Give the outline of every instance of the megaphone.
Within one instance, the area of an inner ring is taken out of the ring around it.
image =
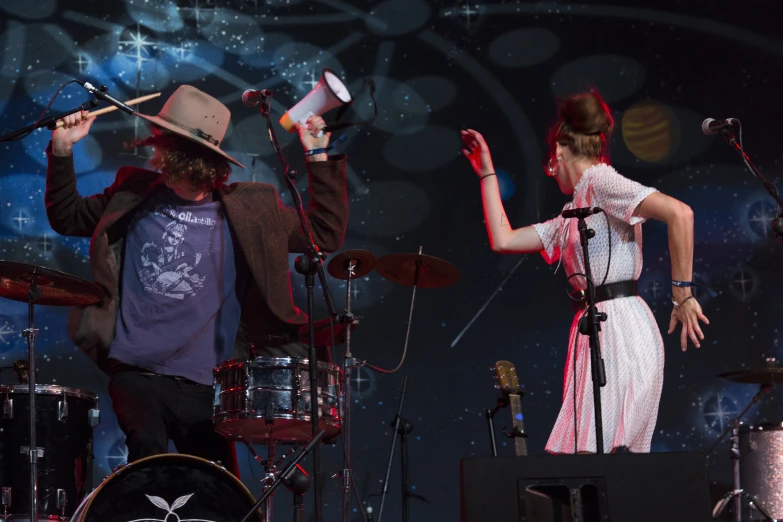
[[[280,125],[287,131],[291,133],[296,132],[296,123],[305,124],[308,118],[312,116],[319,116],[337,107],[347,105],[352,102],[352,97],[348,89],[335,73],[328,69],[324,69],[317,85],[301,100],[284,114],[279,121]]]

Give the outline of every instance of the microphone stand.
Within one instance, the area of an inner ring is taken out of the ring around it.
[[[578,228],[583,252],[587,289],[585,296],[587,304],[587,314],[579,321],[579,334],[589,336],[593,388],[596,446],[596,451],[599,455],[604,453],[603,431],[600,388],[606,385],[604,362],[601,356],[600,348],[599,333],[601,329],[600,322],[607,320],[607,315],[597,310],[595,302],[595,288],[592,280],[588,246],[590,238],[595,237],[595,231],[588,228],[584,217],[579,216],[578,221]],[[576,404],[573,405],[576,413]],[[575,373],[572,378],[576,379]]]
[[[725,128],[720,131],[728,144],[735,150],[736,150],[745,164],[754,176],[759,180],[770,195],[774,199],[781,210],[781,214],[773,221],[772,229],[777,238],[783,240],[783,201],[775,185],[764,177],[760,171],[745,152],[743,146],[735,139],[737,138]]]
[[[498,457],[495,432],[493,423],[494,417],[499,410],[508,406],[510,402],[508,395],[502,395],[493,409],[487,409],[485,413],[485,417],[487,421],[491,446],[492,457]]]
[[[76,108],[63,113],[45,118],[36,123],[4,135],[0,137],[0,142],[13,141],[23,138],[39,128],[46,127],[52,130],[55,128],[57,120],[74,113],[82,111],[87,111],[99,105],[97,101],[93,99],[86,102]]]
[[[296,187],[297,171],[291,168],[281,149],[270,118],[271,112],[272,93],[270,92],[261,106],[260,112],[266,121],[270,141],[283,169],[286,182],[297,209],[302,231],[308,242],[307,254],[297,257],[295,265],[297,272],[305,276],[305,283],[307,290],[307,300],[309,335],[309,371],[312,431],[314,436],[319,432],[318,369],[315,339],[314,301],[313,297],[314,275],[318,275],[323,291],[330,318],[336,316],[334,302],[326,278],[323,266],[322,254],[314,241],[300,195]],[[315,522],[322,522],[321,460],[320,445],[313,448],[313,483]]]

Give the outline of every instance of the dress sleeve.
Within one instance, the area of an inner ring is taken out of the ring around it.
[[[548,264],[552,264],[558,261],[561,255],[561,243],[563,235],[563,227],[565,224],[565,219],[559,215],[558,216],[543,223],[534,224],[533,227],[538,234],[543,245],[542,256]]]
[[[658,191],[654,188],[647,187],[637,182],[624,177],[611,168],[606,168],[593,178],[592,187],[595,197],[595,204],[600,207],[611,217],[632,225],[645,222],[645,218],[632,215],[638,205],[652,193]]]

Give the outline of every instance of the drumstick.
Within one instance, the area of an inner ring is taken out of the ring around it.
[[[127,105],[135,105],[149,100],[160,96],[162,94],[159,92],[154,94],[146,95],[123,103]],[[110,106],[89,113],[90,116],[99,116],[119,109],[115,106]],[[62,120],[58,120],[55,128],[60,128],[64,125]]]

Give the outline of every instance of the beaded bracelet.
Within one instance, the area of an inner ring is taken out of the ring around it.
[[[673,305],[676,307],[680,306],[690,299],[695,299],[695,296],[691,294],[684,299],[680,302],[678,302],[672,297],[671,302],[672,300]]]

